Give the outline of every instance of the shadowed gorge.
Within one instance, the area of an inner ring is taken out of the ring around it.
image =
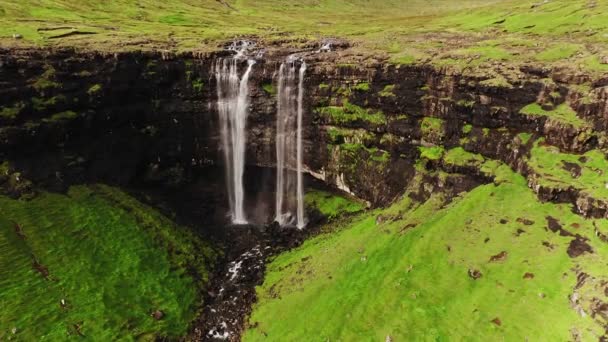
[[[0,1],[0,340],[283,341],[345,341],[490,340],[605,341],[608,337],[608,31],[607,4],[602,1],[572,0],[527,1],[361,0],[282,1],[110,1]]]

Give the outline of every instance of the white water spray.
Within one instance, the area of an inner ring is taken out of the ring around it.
[[[221,138],[226,168],[226,178],[230,210],[230,216],[234,224],[246,224],[247,220],[244,211],[244,195],[243,178],[245,163],[246,125],[249,108],[248,79],[255,61],[249,59],[247,68],[242,77],[238,77],[238,65],[243,53],[240,49],[234,58],[217,60],[215,66],[215,75],[217,84],[218,108]]]
[[[307,65],[302,61],[296,78],[296,61],[290,60],[280,65],[278,85],[277,125],[276,144],[277,169],[275,215],[275,221],[282,225],[295,223],[298,228],[303,229],[306,224],[304,213],[304,195],[302,173],[302,127],[304,86],[303,82]],[[296,173],[296,179],[294,185],[293,173],[294,169]],[[299,81],[296,88],[296,79]],[[294,210],[296,214],[294,223]]]

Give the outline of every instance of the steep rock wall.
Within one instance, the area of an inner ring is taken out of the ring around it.
[[[606,216],[608,206],[602,201],[582,199],[575,189],[547,189],[535,185],[535,172],[525,161],[534,140],[539,137],[564,152],[581,153],[605,146],[608,91],[603,80],[592,82],[578,76],[568,78],[559,72],[524,67],[485,74],[419,65],[394,66],[366,57],[333,52],[307,55],[309,67],[305,81],[304,156],[307,172],[322,180],[377,205],[387,204],[399,195],[412,178],[421,147],[441,146],[447,148],[462,146],[468,151],[503,161],[529,178],[530,184],[544,199],[577,203],[581,213],[592,216]],[[212,65],[223,54],[197,55],[192,54],[172,55],[140,53],[109,55],[79,53],[74,51],[0,50],[0,157],[10,161],[31,180],[59,189],[72,182],[101,180],[122,183],[141,181],[177,184],[186,181],[191,173],[209,166],[221,166],[215,105],[215,88]],[[272,168],[275,163],[274,145],[276,101],[276,72],[280,64],[291,51],[273,50],[255,65],[250,83],[251,113],[248,122],[247,164]],[[563,106],[571,108],[562,115]]]

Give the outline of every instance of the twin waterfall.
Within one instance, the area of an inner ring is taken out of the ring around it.
[[[305,226],[303,177],[302,160],[302,128],[304,85],[303,85],[306,68],[305,62],[301,61],[296,75],[297,61],[289,57],[287,62],[281,64],[279,72],[277,100],[276,144],[277,173],[276,185],[275,221],[282,225],[296,225],[300,230]],[[249,92],[248,81],[255,61],[251,59],[247,61],[247,67],[239,78],[239,63],[244,60],[241,51],[233,58],[217,59],[214,69],[217,86],[217,104],[219,117],[222,149],[224,153],[226,179],[232,224],[248,224],[244,208],[244,189],[243,178],[245,166],[245,157],[247,134],[246,125],[249,112]]]

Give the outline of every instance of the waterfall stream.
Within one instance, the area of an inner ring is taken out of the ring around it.
[[[240,78],[238,74],[238,67],[242,54],[238,53],[236,57],[217,60],[215,66],[215,74],[217,85],[217,103],[219,116],[222,147],[224,153],[226,178],[231,219],[234,224],[246,224],[247,220],[244,211],[244,197],[243,178],[245,163],[246,131],[246,125],[249,108],[248,79],[255,61],[248,60],[246,70]]]
[[[304,213],[304,195],[302,173],[302,119],[303,115],[304,81],[306,66],[305,62],[301,61],[298,73],[296,77],[296,60],[291,59],[280,65],[279,74],[277,100],[277,118],[276,149],[277,169],[276,188],[275,221],[282,225],[294,224],[301,229],[306,225]]]

